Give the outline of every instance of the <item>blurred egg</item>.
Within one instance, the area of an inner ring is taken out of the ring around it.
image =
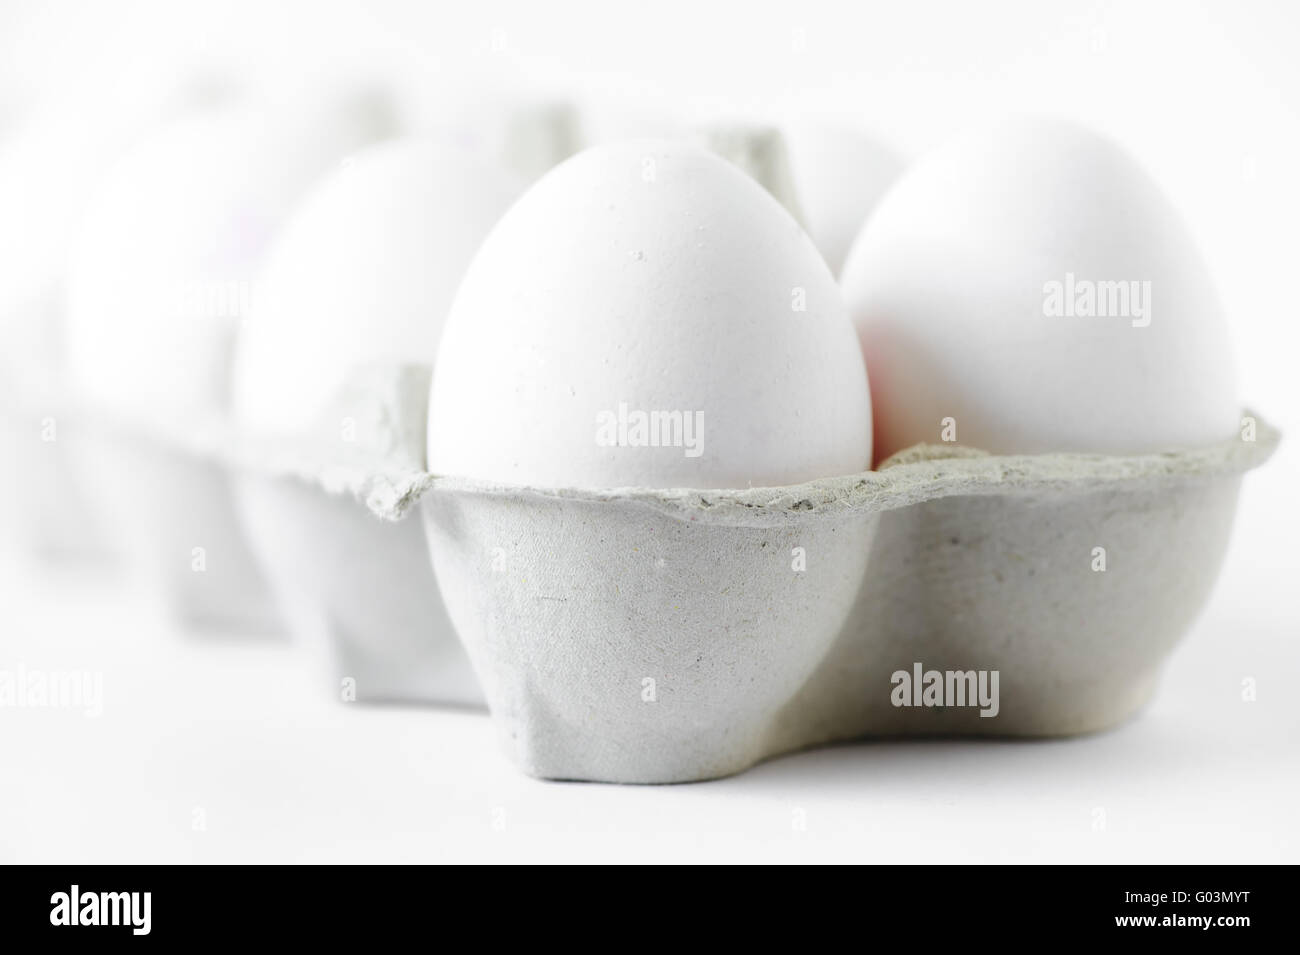
[[[522,189],[522,181],[470,149],[420,140],[401,140],[364,149],[320,183],[290,220],[268,257],[255,306],[238,345],[233,396],[236,417],[247,432],[340,440],[408,466],[422,467],[429,371],[456,287],[480,242]],[[352,680],[357,700],[474,704],[482,697],[442,605],[419,521],[379,521],[359,503],[304,482],[247,474],[237,482],[237,508],[248,538],[304,646],[330,660],[323,684],[336,694],[340,679]],[[344,449],[327,445],[320,449],[328,456]]]
[[[116,415],[155,420],[215,414],[226,408],[233,338],[255,295],[254,277],[272,237],[309,185],[348,152],[389,132],[383,107],[370,99],[330,99],[292,108],[239,105],[207,110],[173,123],[122,157],[91,204],[74,256],[69,288],[67,341],[72,384],[83,397]]]
[[[216,94],[213,80],[193,76],[184,81],[168,76],[151,76],[148,84],[130,86],[125,90],[82,90],[73,103],[57,100],[35,109],[0,142],[0,259],[7,265],[0,273],[0,320],[18,332],[26,332],[42,300],[61,279],[87,203],[118,156],[149,129]]]
[[[103,559],[115,552],[76,478],[72,440],[78,431],[77,415],[64,401],[66,358],[64,346],[65,282],[69,254],[87,204],[118,157],[147,130],[224,93],[219,79],[147,66],[115,73],[112,84],[71,83],[64,96],[43,97],[0,145],[0,274],[0,458],[13,463],[14,488],[4,500],[19,503],[13,516],[0,516],[29,550],[50,558]]]
[[[890,149],[875,139],[849,126],[802,122],[785,126],[782,131],[791,170],[792,188],[798,201],[803,223],[834,273],[840,273],[852,242],[881,198],[903,170],[902,160]]]
[[[536,486],[737,488],[786,484],[862,470],[872,457],[869,400],[862,360],[833,278],[811,241],[786,211],[747,175],[703,149],[682,143],[642,141],[594,147],[547,174],[507,212],[472,262],[452,308],[439,353],[430,405],[429,466],[436,473]]]
[[[268,257],[254,308],[241,340],[234,395],[237,414],[247,427],[268,433],[306,430],[336,395],[352,370],[371,362],[432,364],[447,311],[461,278],[480,242],[523,187],[515,176],[468,151],[412,139],[377,145],[348,158],[341,168],[321,182],[290,221]]]
[[[1234,434],[1239,414],[1228,330],[1218,297],[1188,230],[1158,187],[1123,149],[1093,132],[1059,121],[1023,119],[951,143],[915,166],[880,203],[850,252],[841,280],[870,373],[878,460],[915,443],[951,440],[997,453],[1081,452],[1138,453],[1216,442]]]

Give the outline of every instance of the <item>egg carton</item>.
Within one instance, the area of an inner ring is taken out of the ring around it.
[[[328,434],[343,408],[356,418],[362,440],[343,447],[314,431],[296,440],[246,435],[227,417],[146,420],[114,414],[62,393],[47,406],[78,426],[58,443],[89,517],[103,523],[115,546],[171,619],[207,639],[293,637],[305,652],[317,682],[328,694],[349,702],[430,704],[481,709],[482,693],[441,602],[420,522],[399,520],[429,480],[422,470],[426,399],[431,369],[424,365],[361,364],[322,416]]]
[[[430,474],[422,469],[428,368],[422,365],[363,367],[340,392],[337,405],[363,414],[358,431],[372,439],[346,455],[321,435],[297,444],[249,440],[224,425],[136,437],[141,453],[221,475],[233,496],[232,528],[255,555],[299,632],[353,699],[479,706],[486,699],[506,749],[525,773],[547,778],[647,784],[716,778],[815,745],[873,736],[1064,736],[1112,728],[1138,711],[1153,695],[1161,665],[1201,609],[1223,561],[1243,473],[1265,462],[1280,440],[1277,430],[1245,411],[1242,436],[1205,448],[1134,456],[1047,454],[994,456],[958,445],[917,445],[884,461],[875,471],[778,488],[744,490],[533,489]],[[257,590],[246,583],[213,589],[230,613]],[[963,701],[924,689],[930,673],[971,691]],[[101,460],[96,483],[145,486]],[[318,546],[323,537],[350,542],[345,550]]]
[[[172,620],[209,635],[269,635],[279,631],[281,619],[235,516],[229,468],[220,451],[229,440],[228,427],[186,427],[128,423],[72,396],[58,363],[29,356],[26,364],[4,369],[5,394],[0,402],[0,428],[5,456],[12,460],[15,542],[21,552],[60,562],[92,562],[104,568],[123,563],[142,578]]]
[[[244,532],[282,605],[292,633],[312,657],[317,684],[346,702],[426,704],[479,708],[484,704],[482,693],[444,607],[429,559],[423,528],[416,519],[394,523],[377,520],[354,502],[296,478],[245,472],[236,478],[236,503]]]
[[[56,289],[47,289],[28,307],[19,311],[20,319],[11,323],[19,331],[11,353],[0,358],[0,459],[13,463],[5,468],[4,526],[13,529],[11,542],[20,551],[51,561],[108,565],[114,557],[112,547],[86,501],[76,477],[76,466],[69,451],[70,437],[78,433],[78,422],[66,416],[52,328],[59,297]]]
[[[232,425],[225,433],[208,435],[191,446],[192,455],[223,460],[232,469],[239,524],[280,602],[293,633],[313,659],[318,683],[347,702],[421,704],[481,708],[485,699],[440,598],[420,521],[400,519],[429,482],[423,471],[426,414],[431,368],[425,364],[359,363],[321,413],[317,425],[296,436],[252,437]],[[354,426],[351,440],[340,442],[337,422],[345,416]]]
[[[1227,546],[1242,473],[1267,460],[1280,438],[1251,415],[1247,437],[1192,451],[1130,456],[1078,455],[993,456],[952,446],[916,446],[885,461],[878,471],[770,490],[550,490],[430,478],[420,506],[442,597],[479,676],[504,745],[524,772],[546,778],[632,783],[682,782],[731,775],[774,755],[830,742],[874,736],[1062,736],[1097,731],[1122,723],[1150,700],[1164,660],[1205,603]],[[945,691],[926,693],[934,672]]]
[[[273,639],[282,633],[283,619],[237,516],[232,475],[223,461],[192,453],[184,444],[163,440],[148,431],[134,430],[80,415],[82,426],[67,450],[92,517],[99,520],[119,553],[160,602],[166,615],[192,632],[216,639],[244,638]]]

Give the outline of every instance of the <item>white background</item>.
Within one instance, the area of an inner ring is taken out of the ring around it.
[[[146,595],[98,574],[5,558],[0,618],[3,656],[31,667],[103,670],[106,712],[98,721],[71,710],[0,711],[0,861],[490,860],[1221,861],[1300,861],[1300,594],[1296,594],[1300,459],[1291,440],[1267,467],[1247,478],[1231,553],[1211,603],[1169,666],[1157,701],[1136,721],[1107,735],[1059,742],[862,744],[778,759],[732,780],[678,787],[636,788],[534,782],[518,775],[496,751],[487,719],[472,713],[334,706],[308,687],[301,651],[282,646],[212,645],[165,624]],[[1157,177],[1184,212],[1209,260],[1235,326],[1242,398],[1293,437],[1300,434],[1296,275],[1300,268],[1300,23],[1294,4],[1017,2],[509,4],[212,2],[60,3],[0,3],[0,123],[131,76],[198,66],[232,71],[251,85],[283,90],[340,78],[379,77],[398,83],[418,109],[452,99],[458,91],[558,91],[605,109],[665,107],[698,114],[837,117],[862,123],[911,157],[981,120],[1024,109],[1073,116],[1121,139]],[[1240,700],[1244,677],[1257,679],[1258,701]]]

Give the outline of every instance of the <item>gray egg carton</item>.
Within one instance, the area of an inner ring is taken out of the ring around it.
[[[103,440],[138,463],[129,474],[97,456],[94,485],[123,484],[118,500],[154,488],[155,508],[163,519],[152,549],[171,555],[212,523],[239,532],[302,640],[329,662],[329,686],[353,685],[357,699],[475,706],[486,700],[506,748],[524,771],[539,777],[649,784],[709,779],[806,747],[865,737],[982,735],[1035,738],[1092,732],[1126,721],[1152,697],[1161,667],[1211,592],[1231,531],[1242,474],[1266,461],[1281,438],[1271,426],[1245,411],[1240,437],[1195,450],[1128,456],[1054,454],[998,457],[953,445],[908,448],[873,471],[779,488],[713,491],[515,487],[425,473],[423,436],[430,369],[421,365],[362,368],[303,442],[247,440],[224,425]],[[156,507],[158,494],[192,495],[199,468],[228,483],[233,518],[216,520],[213,508]],[[258,602],[261,584],[185,577],[229,612]],[[341,408],[369,439],[342,453],[334,432]],[[899,673],[921,684],[937,673],[945,693],[900,685]]]
[[[1128,719],[1151,698],[1163,662],[1207,600],[1227,546],[1242,474],[1268,459],[1280,436],[1260,420],[1252,435],[1197,450],[1123,457],[1073,454],[994,456],[956,447],[919,446],[897,454],[874,472],[780,488],[736,491],[548,490],[433,477],[420,489],[424,525],[444,603],[474,666],[506,747],[523,771],[543,778],[665,784],[726,776],[778,754],[824,743],[875,736],[1062,736],[1105,729]],[[893,675],[914,675],[936,672],[953,691],[928,698]],[[980,670],[989,690],[997,673],[996,706],[978,704]]]

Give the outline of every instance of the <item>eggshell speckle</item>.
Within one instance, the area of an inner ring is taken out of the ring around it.
[[[468,271],[449,318],[435,372],[429,423],[429,466],[437,473],[537,486],[722,488],[786,484],[862,470],[871,457],[869,400],[863,364],[836,285],[816,248],[789,214],[747,175],[696,146],[645,140],[593,148],[554,169],[519,200],[488,238]]]

